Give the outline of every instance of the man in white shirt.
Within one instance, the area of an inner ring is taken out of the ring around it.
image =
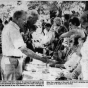
[[[2,32],[2,50],[3,56],[1,60],[1,67],[3,75],[3,80],[18,80],[22,74],[22,62],[23,62],[25,57],[28,56],[42,61],[45,62],[47,61],[47,57],[41,57],[36,54],[31,50],[26,48],[26,44],[24,42],[22,37],[20,33],[20,30],[24,28],[24,26],[27,21],[27,13],[25,11],[21,10],[22,11],[17,11],[13,14],[12,21],[9,22],[4,28]]]

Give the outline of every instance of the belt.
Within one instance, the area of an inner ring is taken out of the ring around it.
[[[3,56],[11,58],[22,58],[22,56],[7,56],[3,55]]]
[[[19,56],[9,56],[7,57],[14,58],[22,58]]]

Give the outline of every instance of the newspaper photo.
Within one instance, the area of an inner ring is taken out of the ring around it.
[[[42,87],[57,86],[75,86],[88,86],[88,36],[88,6],[88,1],[65,1],[57,0],[52,1],[46,0],[48,1],[34,0],[0,0],[0,86],[44,86]]]

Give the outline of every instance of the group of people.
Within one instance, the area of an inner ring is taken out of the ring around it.
[[[11,21],[7,24],[4,26],[2,33],[2,51],[1,66],[1,72],[2,80],[18,80],[22,79],[23,64],[26,57],[29,57],[40,60],[46,63],[47,62],[49,62],[49,59],[46,59],[51,57],[46,56],[40,56],[38,55],[30,49],[28,47],[26,44],[26,42],[24,38],[22,37],[23,33],[25,33],[24,29],[26,30],[27,23],[31,23],[27,20],[31,18],[27,16],[27,12],[22,10],[19,11],[17,11],[13,14],[12,21]],[[33,22],[34,23],[35,23],[35,19],[33,20],[32,18]],[[31,31],[31,28],[30,29]]]
[[[88,40],[87,35],[87,25],[85,24],[88,22],[83,19],[88,17],[86,16],[81,16],[80,18],[76,16],[73,16],[69,14],[65,14],[64,17],[64,21],[62,21],[61,17],[55,16],[57,17],[51,17],[51,23],[44,22],[44,20],[42,20],[42,25],[41,23],[42,29],[41,35],[42,34],[45,36],[49,36],[45,38],[49,40],[49,41],[43,43],[43,47],[39,48],[38,47],[36,48],[33,44],[33,33],[37,31],[35,30],[38,28],[35,24],[39,18],[38,17],[39,14],[35,12],[27,13],[26,11],[20,10],[19,11],[15,11],[11,19],[4,27],[2,31],[2,39],[1,37],[2,45],[2,50],[1,67],[1,79],[4,80],[22,80],[22,74],[23,70],[27,70],[25,68],[25,64],[29,63],[31,61],[33,61],[33,59],[36,59],[41,61],[45,63],[49,63],[49,66],[52,67],[63,69],[68,71],[68,74],[64,74],[63,76],[67,79],[74,80],[72,79],[81,80],[88,80],[87,62],[88,62],[87,57],[87,50],[88,52],[87,45]],[[38,52],[42,54],[42,57],[35,53]]]
[[[65,78],[72,80],[76,79],[77,80],[88,80],[87,71],[87,34],[88,36],[87,31],[87,15],[86,16],[82,15],[80,18],[76,16],[72,16],[69,14],[65,14],[64,16],[64,20],[63,24],[60,17],[56,17],[55,16],[54,21],[50,30],[50,31],[53,30],[55,35],[55,38],[52,43],[51,41],[51,46],[53,43],[53,49],[55,50],[52,50],[53,51],[52,58],[56,60],[58,62],[50,64],[51,67],[54,67],[63,69],[68,71],[68,73],[66,74],[63,73]],[[52,51],[49,48],[47,49],[51,52]],[[84,12],[84,14],[88,14],[85,12]],[[86,22],[85,20],[86,18]]]

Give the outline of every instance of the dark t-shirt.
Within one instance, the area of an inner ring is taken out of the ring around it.
[[[0,23],[0,31],[2,31],[4,27],[4,25]]]

